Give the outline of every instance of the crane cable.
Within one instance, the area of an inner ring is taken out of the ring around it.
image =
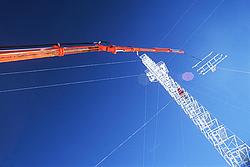
[[[19,88],[11,89],[0,90],[0,93],[4,93],[13,92],[29,90],[40,89],[45,88],[56,87],[65,86],[81,84],[97,82],[104,81],[114,80],[121,79],[136,77],[143,75],[146,75],[144,74],[133,74],[135,75],[130,75],[114,77],[105,78],[97,79],[87,80],[71,82],[60,83],[45,85],[35,86]]]
[[[145,165],[145,160],[146,146],[146,128],[144,128],[143,135],[143,148],[142,163],[142,167],[146,166]],[[145,97],[144,102],[145,100],[144,105],[144,124],[147,120],[147,102],[148,98],[147,100],[148,90],[147,91],[148,87],[149,86],[145,85]]]
[[[53,71],[63,70],[70,69],[82,68],[91,67],[101,66],[110,65],[121,64],[132,63],[139,62],[139,60],[131,60],[127,61],[123,61],[109,62],[104,63],[88,64],[72,66],[58,67],[52,68],[48,68],[32,70],[18,71],[10,72],[6,72],[0,73],[0,76],[9,75],[17,74],[34,73],[38,72]]]
[[[197,31],[200,30],[200,29],[211,17],[216,11],[224,2],[226,0],[221,0],[213,9],[205,19],[204,17],[204,19],[191,33],[185,40],[182,44],[180,48],[184,47],[192,38]],[[194,59],[201,61],[201,59],[195,56],[189,55],[188,53],[188,56],[192,57]]]
[[[158,45],[159,45],[172,33],[178,24],[182,21],[184,17],[193,7],[197,2],[199,0],[196,0],[192,2],[192,3],[183,13],[175,23],[170,29],[166,34],[165,32],[165,34],[161,40],[159,41]]]
[[[139,132],[143,129],[151,122],[172,102],[174,101],[172,100],[171,100],[165,105],[157,112],[149,119],[145,122],[137,129],[130,135],[124,140],[105,156],[99,161],[98,162],[94,167],[97,167],[102,164],[105,160],[111,156],[112,156],[112,154],[118,150],[125,144],[133,137]]]
[[[153,165],[153,167],[156,162],[156,149],[158,144],[157,140],[158,142],[157,138],[158,140],[158,135],[159,121],[159,117],[156,117],[155,124],[154,134],[153,143],[153,162],[152,160]],[[156,107],[156,113],[159,109],[160,93],[160,86],[158,83],[157,88],[157,92]]]
[[[246,71],[235,69],[226,68],[222,67],[217,67],[217,69],[224,71],[232,72],[246,74],[250,74],[250,71]]]
[[[195,28],[193,32],[192,30],[192,32],[186,39],[181,46],[182,47],[186,45],[191,39],[198,30],[200,30],[200,29],[210,18],[216,11],[224,2],[226,0],[221,0],[213,9],[207,17],[196,27],[196,30]]]

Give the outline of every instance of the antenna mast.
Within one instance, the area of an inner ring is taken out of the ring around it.
[[[164,62],[160,62],[156,64],[156,63],[149,58],[145,53],[140,58],[142,59],[142,63],[147,67],[146,74],[151,82],[159,82],[165,89],[174,99],[178,105],[180,105],[183,110],[189,117],[195,125],[199,128],[202,133],[207,139],[215,148],[230,166],[235,167],[250,167],[250,147],[239,138],[235,135],[230,132],[226,127],[210,114],[206,108],[200,104],[186,91],[176,82],[172,78],[172,77],[168,75],[168,71],[167,67]]]

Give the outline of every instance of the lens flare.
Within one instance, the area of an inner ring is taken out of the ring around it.
[[[193,80],[194,76],[192,72],[186,72],[182,74],[182,79],[186,81],[190,81]]]

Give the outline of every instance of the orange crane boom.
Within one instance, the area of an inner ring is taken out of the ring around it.
[[[55,45],[52,45],[48,47],[37,47],[33,48],[17,49],[4,49],[0,50],[0,62],[10,62],[17,61],[34,59],[41,58],[52,57],[57,56],[61,56],[75,54],[90,52],[101,52],[99,51],[109,52],[115,54],[118,52],[171,52],[181,54],[185,51],[168,48],[141,48],[129,47],[110,45],[105,45],[101,42],[96,42],[92,44],[94,45],[84,46],[86,45],[71,46],[67,46],[63,47],[59,44]]]

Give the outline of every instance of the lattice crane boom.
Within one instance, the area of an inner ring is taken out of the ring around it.
[[[231,133],[228,129],[209,113],[207,109],[203,106],[196,100],[176,82],[172,78],[172,77],[168,75],[168,70],[164,62],[155,63],[145,54],[139,57],[141,58],[143,64],[147,67],[146,74],[151,82],[159,82],[177,103],[189,117],[195,125],[199,128],[202,133],[207,139],[215,148],[226,161],[230,166],[237,167],[250,167],[250,147],[239,138],[235,135]]]

